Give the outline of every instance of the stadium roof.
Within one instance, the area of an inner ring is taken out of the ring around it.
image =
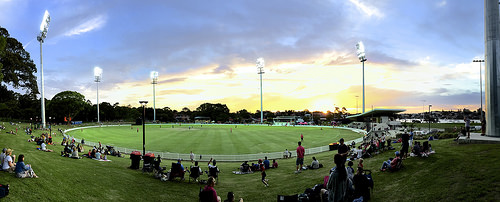
[[[405,109],[374,109],[364,113],[353,115],[347,117],[345,118],[352,119],[357,119],[367,117],[371,117],[390,116],[395,114],[398,113],[406,111]]]

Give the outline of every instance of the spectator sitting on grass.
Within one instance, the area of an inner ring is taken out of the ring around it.
[[[43,142],[42,143],[40,146],[39,150],[47,152],[53,152],[53,150],[50,150],[46,148],[46,144]]]
[[[286,160],[289,156],[289,150],[288,152],[287,148],[283,154],[283,156]]]
[[[362,196],[364,201],[368,201],[370,198],[369,185],[370,183],[368,179],[364,174],[363,176],[363,168],[359,166],[356,174],[353,179],[353,183],[355,188],[354,190],[354,194],[355,198],[358,198]]]
[[[354,175],[354,169],[352,168],[353,164],[353,162],[351,161],[348,162],[347,173],[348,177],[352,182]]]
[[[185,172],[185,169],[181,162],[182,159],[178,159],[177,162],[178,165],[180,165],[180,167],[183,173]]]
[[[226,201],[225,199],[224,202],[235,202],[235,197],[233,192],[228,192],[227,197]],[[241,198],[237,201],[239,202],[243,202],[243,199]]]
[[[207,184],[200,194],[200,201],[203,202],[220,202],[221,200],[220,196],[218,196],[216,190],[214,189],[215,183],[215,178],[211,177],[209,177],[207,181]]]
[[[208,163],[208,167],[211,168],[217,168],[216,164],[216,160],[211,158]],[[211,163],[213,164],[210,164]]]
[[[78,151],[75,147],[74,145],[73,147],[73,151],[71,155],[71,158],[78,159],[80,159]]]
[[[383,171],[387,170],[388,169],[392,169],[396,168],[396,166],[398,162],[400,159],[400,153],[401,152],[397,151],[395,153],[395,158],[391,158],[388,160],[383,162],[383,164],[380,170]]]
[[[90,154],[89,158],[96,158],[96,149],[95,148],[93,149],[92,150]]]
[[[3,148],[2,153],[0,155],[0,170],[2,170],[2,165],[4,158],[5,160],[7,148]]]
[[[18,161],[15,168],[15,172],[17,177],[20,178],[38,178],[38,177],[34,172],[29,164],[25,165],[24,162],[24,155],[22,154],[20,155],[19,156]]]
[[[273,168],[278,168],[278,162],[277,164],[276,159],[273,159],[272,169]]]
[[[250,165],[249,167],[248,161],[243,161],[245,162],[241,164],[240,167],[240,171],[243,172],[249,172]]]
[[[421,142],[415,141],[415,144],[413,148],[412,149],[412,154],[416,156],[421,156],[421,152],[420,143]]]
[[[190,168],[198,168],[199,172],[199,175],[202,175],[203,173],[200,167],[199,166],[198,161],[195,161],[194,167],[192,164]]]
[[[265,161],[264,159],[263,163],[265,167],[265,169],[269,169],[270,167],[270,163],[266,155],[265,157]]]
[[[311,165],[307,166],[308,169],[316,169],[320,168],[319,163],[319,161],[315,158],[317,157],[312,157],[313,161],[312,159]]]
[[[5,154],[6,156],[3,160],[2,166],[2,170],[8,172],[13,172],[15,168],[16,164],[14,163],[15,157],[16,156],[12,155],[13,150],[11,149],[7,149]]]
[[[359,160],[358,167],[364,168],[363,167],[363,158],[360,158]]]
[[[93,159],[97,160],[100,160],[101,158],[101,154],[99,150],[97,150],[95,154],[95,158]]]

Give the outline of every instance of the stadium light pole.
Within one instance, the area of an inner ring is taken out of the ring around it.
[[[262,74],[264,74],[263,67],[264,69],[265,63],[265,62],[263,58],[258,58],[257,61],[258,74],[260,75],[260,85],[261,97],[260,95],[261,101],[261,125],[263,122],[263,104],[262,91],[263,93],[262,86]]]
[[[148,102],[149,101],[139,101],[139,102],[143,107],[142,126],[143,124],[143,155],[145,155],[145,107]]]
[[[429,115],[428,119],[429,129],[428,133],[430,133],[431,121],[431,110],[432,104],[429,104]]]
[[[486,61],[483,59],[476,59],[472,61],[475,62],[479,62],[480,66],[480,95],[480,102],[481,102],[480,104],[481,116],[480,120],[483,121],[485,121],[481,119],[483,119],[483,103],[482,86],[482,62]]]
[[[364,114],[365,110],[365,86],[364,69],[364,62],[368,60],[365,57],[365,49],[362,41],[359,41],[356,45],[358,59],[362,62],[362,73],[363,81],[362,102],[363,106],[362,107],[362,111]]]
[[[150,77],[152,81],[153,87],[153,107],[154,117],[153,122],[156,123],[156,115],[155,98],[155,85],[157,84],[158,78],[158,72],[156,71],[151,71],[150,73]]]
[[[96,82],[97,88],[97,122],[99,125],[100,121],[99,106],[99,82],[101,81],[102,77],[102,69],[99,67],[94,67],[94,81]]]
[[[43,66],[43,56],[42,45],[46,37],[50,21],[50,15],[48,11],[46,10],[41,24],[40,27],[40,32],[38,36],[37,35],[37,39],[40,43],[40,65],[41,85],[41,112],[42,122],[43,128],[46,128],[45,111],[44,90]]]

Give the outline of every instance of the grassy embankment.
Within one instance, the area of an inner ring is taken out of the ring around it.
[[[10,201],[102,201],[106,200],[121,201],[197,201],[197,195],[201,185],[185,182],[163,182],[139,171],[127,169],[131,159],[111,157],[112,162],[101,162],[88,159],[75,160],[58,156],[62,146],[48,146],[56,152],[51,153],[38,151],[34,143],[27,143],[28,136],[21,133],[14,135],[7,134],[2,130],[0,136],[0,147],[13,148],[16,155],[26,154],[26,163],[31,164],[40,178],[36,179],[18,179],[12,174],[0,172],[0,184],[11,184],[11,193],[6,199]],[[410,158],[404,161],[405,166],[400,172],[390,173],[377,171],[383,160],[393,156],[393,152],[386,152],[364,161],[365,167],[372,170],[375,187],[373,194],[373,201],[442,201],[473,200],[490,201],[500,199],[500,176],[496,172],[500,167],[500,162],[496,161],[500,152],[500,145],[479,144],[475,145],[458,145],[450,139],[432,142],[432,148],[438,152],[427,158]],[[289,194],[301,193],[307,188],[323,181],[323,177],[333,165],[332,156],[337,152],[333,151],[315,155],[326,168],[305,171],[299,174],[293,174],[295,167],[295,159],[279,160],[279,168],[268,170],[268,177],[271,187],[265,188],[260,181],[260,174],[235,175],[230,172],[236,169],[240,163],[219,162],[219,166],[222,171],[216,189],[223,200],[228,191],[234,191],[237,197],[242,197],[247,201],[275,201],[278,194]],[[306,162],[309,163],[311,156],[306,156]],[[163,165],[168,165],[172,161],[164,161]],[[7,125],[7,132],[14,126]],[[393,144],[399,150],[400,144]],[[60,135],[55,139],[60,142]],[[186,167],[191,164],[185,161]]]

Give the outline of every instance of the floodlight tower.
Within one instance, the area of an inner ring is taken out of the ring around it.
[[[479,62],[480,66],[480,95],[480,100],[481,100],[480,102],[481,118],[480,117],[481,122],[484,121],[483,118],[483,103],[482,86],[482,64],[484,61],[484,59],[474,59],[473,62]]]
[[[102,76],[102,69],[98,67],[94,67],[94,81],[96,82],[97,86],[97,122],[99,125],[100,121],[99,106],[99,89],[98,85],[101,80]]]
[[[152,81],[153,87],[153,103],[154,117],[153,122],[156,122],[156,115],[155,98],[155,85],[157,84],[158,78],[158,72],[156,71],[151,71],[150,73],[150,77]]]
[[[362,62],[362,70],[363,84],[362,101],[363,105],[362,110],[363,114],[365,111],[365,87],[364,70],[364,62],[368,60],[365,57],[365,49],[362,41],[359,41],[356,45],[357,53],[358,59],[359,57],[360,62]]]
[[[265,63],[265,62],[263,58],[258,58],[257,60],[257,64],[256,64],[258,71],[259,76],[260,74],[260,81],[261,99],[261,123],[263,123],[263,106],[262,89],[262,74],[264,74],[263,67],[264,69]]]
[[[147,105],[148,101],[140,101],[138,102],[142,105],[143,109],[142,123],[143,127],[143,155],[145,155],[145,106]]]
[[[45,112],[44,89],[43,68],[43,58],[42,45],[46,37],[50,21],[50,15],[48,11],[46,10],[41,24],[40,27],[40,33],[37,37],[37,39],[40,43],[40,61],[41,87],[41,111],[42,123],[44,129],[46,127]]]

